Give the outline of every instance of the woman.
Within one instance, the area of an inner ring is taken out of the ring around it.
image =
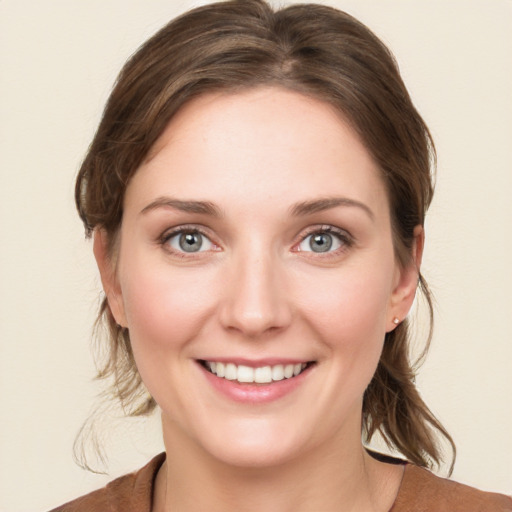
[[[368,29],[341,11],[307,4],[274,11],[261,0],[212,4],[177,18],[148,41],[127,63],[108,102],[102,122],[82,166],[75,189],[78,208],[88,233],[94,237],[94,250],[106,296],[100,314],[109,326],[110,356],[100,376],[114,378],[113,391],[132,415],[145,414],[160,406],[166,452],[136,474],[123,477],[103,489],[55,510],[356,510],[360,511],[451,510],[512,510],[512,500],[437,478],[425,470],[442,461],[438,438],[452,439],[419,397],[408,357],[408,315],[418,286],[430,302],[428,289],[419,271],[424,243],[424,216],[432,197],[433,144],[426,126],[412,104],[390,53]],[[368,440],[377,431],[405,457],[403,461],[367,451],[361,442],[361,431]]]

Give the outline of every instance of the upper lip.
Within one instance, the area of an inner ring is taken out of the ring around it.
[[[226,364],[231,363],[235,365],[241,365],[255,368],[269,366],[296,364],[300,364],[314,362],[314,360],[305,358],[306,359],[298,358],[280,358],[276,357],[268,358],[255,359],[227,357],[209,357],[198,359],[199,361],[218,362]]]

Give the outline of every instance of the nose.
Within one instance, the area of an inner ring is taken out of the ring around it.
[[[226,280],[222,304],[220,310],[220,320],[225,329],[239,333],[249,338],[256,338],[262,335],[283,330],[290,324],[292,317],[292,309],[284,281],[283,270],[271,255],[262,251],[260,254],[242,255],[229,262],[228,276]]]

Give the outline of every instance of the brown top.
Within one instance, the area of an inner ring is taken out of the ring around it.
[[[396,500],[390,512],[512,512],[512,498],[499,494],[483,492],[467,486],[434,475],[428,471],[408,463],[405,468],[404,475]],[[143,468],[136,472],[116,479],[105,487],[52,510],[51,512],[151,512],[151,506],[154,483],[158,471],[165,460],[165,452],[154,458]]]

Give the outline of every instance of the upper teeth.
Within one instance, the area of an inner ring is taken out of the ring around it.
[[[241,383],[269,383],[273,381],[277,381],[299,375],[306,366],[306,363],[288,364],[284,365],[280,364],[272,366],[269,365],[255,368],[243,365],[236,365],[232,363],[227,363],[206,361],[206,364],[210,371],[220,377],[230,380],[236,380]]]

